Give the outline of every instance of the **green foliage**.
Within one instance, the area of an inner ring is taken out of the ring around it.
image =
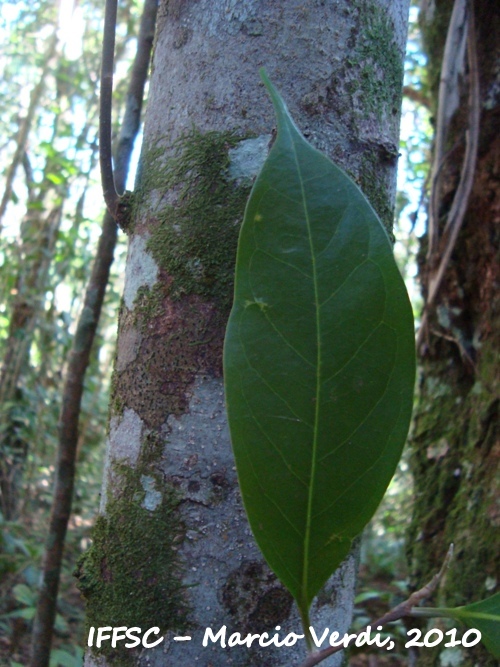
[[[357,186],[339,169],[306,142],[294,124],[279,96],[264,75],[278,118],[278,136],[251,193],[240,237],[236,269],[235,299],[227,330],[224,357],[228,417],[242,494],[254,535],[270,566],[296,599],[304,622],[313,597],[349,551],[351,543],[375,511],[396,467],[407,434],[412,407],[415,361],[413,322],[410,304],[384,228]]]
[[[67,649],[62,648],[51,651],[50,660],[50,667],[81,667],[83,662],[84,654],[83,649],[77,647],[75,648],[67,647]]]
[[[103,4],[94,0],[78,2],[72,18],[63,11],[69,3],[19,1],[2,3],[0,22],[2,79],[0,85],[0,196],[2,200],[26,118],[32,118],[0,225],[0,368],[7,367],[16,376],[15,391],[0,406],[0,478],[15,481],[16,509],[11,521],[0,512],[0,617],[0,664],[10,660],[26,665],[33,604],[20,598],[20,593],[35,595],[52,494],[62,382],[73,333],[91,268],[103,212],[96,163],[97,110]],[[69,527],[52,664],[77,664],[79,657],[71,647],[82,640],[82,603],[71,576],[76,560],[87,545],[101,483],[103,443],[106,426],[109,377],[113,357],[120,284],[110,287],[87,375],[80,422],[79,475],[75,491],[74,514]],[[142,5],[132,2],[120,7],[117,37],[118,80],[126,79]],[[123,245],[116,254],[115,277],[123,272]],[[115,110],[120,114],[124,96],[114,96]],[[60,20],[63,28],[54,40]],[[25,322],[18,316],[30,312]],[[0,381],[0,403],[3,388]]]
[[[31,587],[25,584],[17,584],[12,590],[12,596],[16,602],[22,606],[17,609],[2,615],[2,619],[15,618],[20,618],[31,621],[35,616],[38,590],[36,586]],[[57,613],[54,626],[57,633],[67,633],[68,629],[67,623],[61,615]]]
[[[27,664],[27,650],[30,642],[25,633],[29,632],[35,612],[40,573],[38,565],[42,556],[46,525],[46,516],[43,510],[30,516],[30,527],[26,519],[16,522],[0,521],[0,633],[4,640],[0,645],[0,664],[13,665],[20,659],[23,665]],[[69,664],[69,657],[74,661],[70,664],[77,665],[78,650],[70,647],[83,639],[81,632],[83,621],[83,615],[71,574],[77,556],[80,552],[82,540],[88,531],[87,527],[83,526],[79,529],[72,525],[68,534],[67,549],[61,585],[61,593],[55,625],[55,635],[53,662],[57,657],[62,665]],[[10,644],[12,650],[3,653]]]

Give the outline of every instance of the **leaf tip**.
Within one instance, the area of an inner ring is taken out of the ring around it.
[[[279,130],[281,126],[286,124],[287,120],[291,126],[294,126],[293,122],[290,116],[286,105],[284,101],[269,78],[264,67],[259,69],[260,77],[266,88],[272,101],[276,113],[278,130]]]
[[[266,86],[270,83],[267,73],[264,67],[260,67],[262,68],[259,68],[259,74],[261,78],[261,79]]]

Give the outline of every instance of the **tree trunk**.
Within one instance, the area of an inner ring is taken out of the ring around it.
[[[433,275],[445,248],[442,242],[439,253],[420,263],[426,301],[426,326],[422,336],[420,394],[412,443],[412,467],[415,483],[415,506],[408,546],[413,584],[418,588],[439,568],[450,543],[455,543],[455,556],[435,603],[441,606],[458,606],[487,597],[498,591],[500,510],[498,503],[498,460],[500,454],[498,432],[498,377],[495,367],[499,352],[500,300],[498,290],[498,256],[500,193],[499,87],[495,66],[499,53],[500,8],[484,0],[475,0],[473,15],[468,7],[467,20],[476,19],[471,44],[477,56],[480,114],[477,161],[465,216],[442,281],[433,303],[429,303],[429,276]],[[456,90],[460,103],[449,122],[444,152],[452,148],[449,158],[442,161],[437,202],[438,236],[446,241],[445,229],[460,178],[460,173],[474,129],[469,119],[467,96],[472,89],[474,76],[469,54],[466,76],[461,76],[462,89]],[[435,3],[434,15],[424,17],[423,31],[430,64],[431,84],[436,93],[446,33],[453,2],[442,0]],[[493,665],[497,662],[481,648],[444,648],[442,644],[435,649],[422,649],[419,665]],[[424,236],[422,254],[427,250],[428,238]],[[430,627],[438,627],[441,622],[433,620]]]
[[[21,380],[25,374],[36,325],[42,309],[47,283],[47,277],[55,246],[57,235],[62,218],[62,206],[58,204],[47,215],[37,210],[33,212],[28,211],[23,224],[24,235],[20,251],[21,265],[17,277],[15,294],[12,301],[8,334],[3,347],[3,356],[0,372],[0,414],[3,427],[0,433],[0,510],[7,521],[17,518],[20,489],[29,444],[19,428],[22,423],[20,406],[25,402]],[[42,202],[43,196],[37,201]]]
[[[229,632],[278,634],[302,631],[291,597],[265,565],[251,535],[240,500],[225,416],[221,361],[223,337],[232,298],[234,262],[239,225],[252,182],[268,151],[274,122],[271,105],[260,82],[257,69],[263,65],[284,96],[297,123],[311,142],[345,168],[365,191],[390,231],[392,220],[404,50],[409,2],[378,1],[291,3],[280,0],[178,2],[163,0],[160,6],[150,97],[145,126],[143,153],[134,204],[111,403],[107,458],[100,515],[96,524],[93,545],[79,565],[80,586],[86,598],[88,626],[158,626],[167,636],[156,649],[146,650],[135,659],[131,650],[86,655],[86,666],[120,664],[126,654],[132,665],[287,665],[305,655],[303,640],[291,648],[201,646],[205,628],[227,627]],[[317,598],[312,615],[314,628],[347,631],[352,612],[356,559],[351,555]],[[175,642],[173,631],[193,637],[191,641]],[[338,654],[324,664],[340,664]]]

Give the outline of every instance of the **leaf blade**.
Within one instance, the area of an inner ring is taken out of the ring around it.
[[[415,363],[412,315],[404,285],[395,264],[388,236],[363,195],[344,173],[303,139],[277,92],[263,74],[276,111],[278,126],[277,138],[250,195],[239,241],[235,285],[235,299],[227,329],[224,357],[227,408],[231,434],[243,499],[254,535],[269,564],[296,599],[303,616],[320,587],[348,553],[353,539],[375,510],[395,468],[407,431],[411,412]],[[364,441],[375,438],[375,445],[365,452]],[[352,503],[362,490],[369,500]]]
[[[500,658],[500,593],[497,593],[484,600],[461,607],[446,609],[447,614],[451,617],[459,620],[466,624],[469,628],[473,628],[481,631],[481,641],[492,655],[497,658]]]

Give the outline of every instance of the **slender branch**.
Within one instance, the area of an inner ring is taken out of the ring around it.
[[[428,259],[434,257],[439,241],[439,216],[438,212],[439,178],[450,119],[458,105],[458,96],[456,91],[458,75],[463,61],[462,53],[467,22],[466,12],[467,0],[455,0],[447,34],[441,69],[434,148],[434,157],[432,173],[431,201],[429,206]]]
[[[117,226],[109,211],[105,214],[95,261],[84,298],[84,306],[77,325],[65,379],[59,425],[58,458],[49,530],[47,538],[42,569],[42,578],[33,630],[30,667],[48,667],[49,660],[65,537],[71,510],[75,473],[78,438],[78,427],[85,374],[100,315],[117,237]],[[127,104],[116,153],[117,174],[119,186],[124,187],[133,146],[139,129],[142,104],[151,54],[158,4],[158,0],[145,0],[134,63],[127,95]]]
[[[477,57],[474,13],[472,3],[469,3],[469,14],[467,38],[467,47],[469,71],[469,105],[468,128],[466,134],[466,148],[459,183],[455,193],[439,247],[435,251],[440,258],[437,270],[433,270],[433,257],[430,258],[431,274],[429,281],[429,289],[421,324],[417,337],[417,349],[421,344],[427,323],[427,313],[429,308],[434,302],[440,287],[466,213],[473,184],[477,158],[480,124],[480,96]]]
[[[366,631],[368,627],[372,627],[382,626],[390,622],[396,621],[406,616],[418,616],[418,609],[415,609],[420,602],[429,597],[437,588],[448,567],[453,555],[453,545],[451,545],[440,570],[424,587],[415,592],[406,600],[395,607],[383,616],[362,628],[356,635],[352,635],[347,645],[354,643],[358,635],[362,632]],[[313,667],[335,653],[343,650],[346,646],[343,644],[339,646],[331,646],[309,656],[299,667]]]
[[[403,86],[403,96],[418,104],[423,106],[430,111],[431,105],[430,98],[424,93],[422,91],[411,86]]]
[[[22,157],[22,164],[25,175],[26,187],[29,193],[31,192],[34,181],[33,175],[33,171],[30,159],[28,154],[25,150]]]
[[[441,246],[444,246],[444,250],[441,254],[441,264],[443,268],[439,267],[437,274],[431,285],[432,297],[436,294],[445,267],[448,261],[455,243],[467,209],[470,193],[472,188],[476,165],[479,135],[480,117],[480,103],[479,78],[477,61],[474,10],[471,2],[469,10],[469,20],[467,41],[469,72],[469,110],[468,127],[466,135],[466,149],[459,184],[456,192],[453,201],[444,230]]]
[[[57,45],[57,34],[56,33],[50,38],[48,47],[44,58],[44,62],[38,83],[32,91],[30,97],[30,102],[26,116],[20,122],[14,155],[6,175],[4,192],[0,204],[0,226],[12,194],[13,184],[19,164],[21,164],[25,153],[28,137],[38,106],[46,85],[47,74],[48,74]]]
[[[117,15],[117,0],[106,0],[104,26],[101,73],[101,88],[99,122],[99,135],[101,178],[104,199],[107,207],[112,217],[116,218],[119,197],[116,187],[113,172],[112,145],[112,101],[115,35],[115,30]]]

